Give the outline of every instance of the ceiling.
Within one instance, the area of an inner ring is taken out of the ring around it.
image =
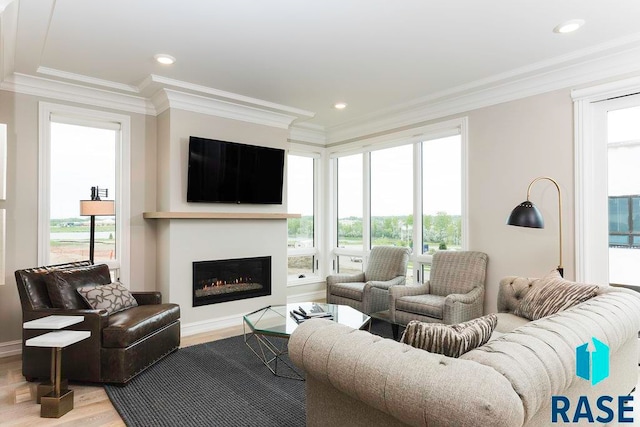
[[[448,93],[455,93],[548,67],[560,67],[631,46],[637,47],[640,40],[640,2],[636,0],[401,0],[171,0],[14,0],[3,0],[6,9],[15,8],[14,51],[11,67],[13,73],[67,82],[149,98],[156,86],[148,85],[150,77],[198,92],[226,94],[299,109],[304,121],[327,130]],[[575,33],[560,35],[551,30],[560,23],[573,18],[583,18],[587,23]],[[156,53],[167,53],[178,59],[171,67],[158,64],[153,60]],[[332,107],[337,100],[349,103],[342,112]]]

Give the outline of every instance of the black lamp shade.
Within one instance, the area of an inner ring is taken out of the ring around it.
[[[544,220],[542,214],[534,204],[527,200],[523,202],[513,209],[506,223],[509,225],[533,228],[544,228]]]

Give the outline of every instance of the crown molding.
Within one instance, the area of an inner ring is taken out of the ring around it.
[[[123,84],[111,81],[96,78],[51,68],[39,66],[36,73],[59,78],[93,86],[103,87],[112,90],[127,92],[136,95],[140,93],[139,88],[136,86]]]
[[[5,10],[12,2],[12,0],[0,0],[0,83],[7,76],[12,74],[14,70],[18,14],[18,8],[14,5]]]
[[[13,2],[15,0],[0,0],[0,13],[1,13],[5,10],[7,6]]]
[[[571,94],[574,101],[584,100],[590,102],[595,102],[631,94],[635,92],[640,92],[640,76],[624,79],[585,88],[577,89],[572,90]]]
[[[543,93],[577,86],[626,75],[640,73],[640,35],[635,35],[618,41],[604,44],[559,58],[542,62],[430,95],[411,102],[386,109],[331,128],[327,129],[327,145],[345,143],[375,134],[390,132],[396,129],[413,125],[421,125],[428,121]]]
[[[83,104],[141,114],[155,115],[156,111],[152,104],[147,100],[138,96],[116,93],[100,89],[90,88],[85,86],[31,76],[18,73],[14,73],[0,82],[0,89],[30,95]]]
[[[325,146],[327,143],[326,132],[324,127],[317,125],[303,122],[301,123],[293,124],[290,128],[289,142]]]
[[[243,105],[259,109],[285,114],[293,115],[300,119],[309,119],[315,116],[314,112],[296,108],[259,99],[217,89],[151,74],[140,83],[137,88],[140,93],[144,93],[150,90],[154,92],[161,88],[175,89],[179,92],[186,93],[191,93],[200,97],[229,102],[238,105]]]
[[[159,102],[156,106],[156,112],[160,113],[168,108],[172,108],[211,115],[226,118],[275,127],[279,128],[288,129],[292,122],[298,118],[297,116],[275,112],[253,107],[197,95],[177,91],[170,89],[162,89],[163,94],[156,94],[153,98],[154,101]]]

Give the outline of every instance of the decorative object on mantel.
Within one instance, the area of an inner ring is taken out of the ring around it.
[[[110,216],[115,214],[115,202],[112,200],[101,200],[101,197],[108,197],[108,189],[100,189],[97,187],[91,187],[91,200],[80,200],[80,216],[90,216],[90,253],[89,258],[93,264],[94,258],[95,234],[95,216]]]
[[[143,212],[143,219],[260,219],[273,220],[295,218],[300,218],[302,214],[282,213],[261,213],[257,212],[253,213],[249,212],[174,212],[159,211],[155,212]]]
[[[557,269],[561,276],[563,276],[562,247],[562,208],[561,191],[557,182],[549,177],[543,176],[535,178],[529,185],[527,192],[527,199],[514,208],[507,220],[507,224],[521,227],[540,228],[544,228],[544,218],[539,210],[530,200],[530,192],[533,184],[541,180],[547,180],[552,182],[555,186],[558,192],[558,205],[559,227],[559,263]]]

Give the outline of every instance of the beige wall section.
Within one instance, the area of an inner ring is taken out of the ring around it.
[[[180,110],[172,109],[170,114],[170,124],[169,169],[172,179],[157,191],[166,193],[161,195],[161,199],[165,200],[169,191],[169,209],[175,211],[205,211],[286,212],[286,205],[255,205],[247,204],[241,205],[206,203],[186,203],[187,179],[188,149],[189,136],[194,136],[283,149],[288,149],[288,130],[240,121]]]
[[[558,181],[562,191],[565,278],[575,277],[574,260],[574,165],[573,142],[573,106],[569,90],[562,90],[497,105],[469,112],[469,179],[470,249],[488,252],[489,258],[485,304],[485,312],[495,312],[499,280],[508,275],[539,277],[554,269],[558,263],[558,201],[556,188],[549,181],[540,181],[532,187],[531,200],[541,211],[545,220],[545,229],[531,229],[506,225],[506,219],[515,206],[526,199],[526,193],[529,183],[538,176],[549,176]]]
[[[0,344],[21,339],[21,309],[13,272],[18,269],[37,266],[38,255],[37,239],[38,219],[38,102],[42,100],[62,104],[63,102],[0,90],[0,122],[7,124],[8,141],[7,199],[3,204],[7,211],[6,238],[6,286],[0,286],[0,336]],[[130,243],[131,265],[131,288],[135,290],[155,289],[155,225],[142,220],[142,212],[155,209],[155,196],[156,118],[138,114],[125,113],[131,116],[131,239]],[[86,105],[72,104],[84,108],[94,108]]]
[[[158,286],[165,300],[180,304],[182,325],[188,332],[215,327],[222,322],[239,323],[242,314],[265,306],[285,303],[288,291],[286,280],[286,256],[287,240],[286,221],[245,220],[148,220],[157,223],[158,234],[157,239]],[[159,208],[173,211],[286,212],[286,205],[243,205],[208,203],[186,203],[187,181],[188,145],[190,136],[195,136],[284,149],[288,147],[288,130],[181,110],[172,109],[160,115],[158,122],[158,175],[158,192]],[[241,300],[192,308],[192,262],[197,261],[250,257],[255,256],[272,256],[272,294],[268,296]]]

